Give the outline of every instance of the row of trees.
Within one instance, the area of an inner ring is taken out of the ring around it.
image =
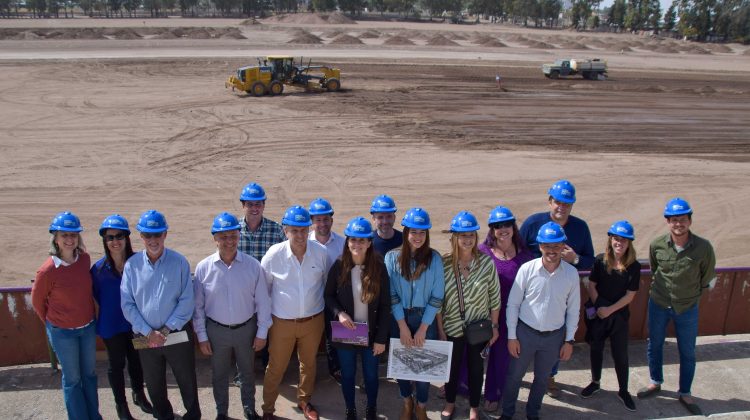
[[[701,41],[710,40],[733,41],[750,43],[750,0],[673,0],[669,8],[665,11],[662,19],[659,0],[615,0],[608,13],[608,24],[634,31],[649,30],[657,33],[661,31]]]
[[[322,11],[340,10],[353,14],[359,14],[366,8],[374,11],[396,13],[408,16],[417,16],[424,14],[430,17],[460,16],[465,13],[481,16],[495,16],[501,21],[509,21],[527,26],[550,27],[558,26],[562,10],[561,0],[309,0],[301,6],[297,0],[27,0],[26,7],[38,16],[66,16],[78,7],[88,14],[96,13],[105,16],[134,16],[138,10],[145,10],[152,16],[160,16],[166,11],[180,10],[184,15],[196,15],[217,14],[227,16],[254,16],[268,11],[281,12],[296,11],[300,8]],[[674,0],[670,7],[662,14],[659,0],[615,0],[612,6],[600,14],[600,0],[573,0],[572,7],[564,12],[566,19],[573,27],[585,30],[605,25],[610,28],[632,31],[660,31],[697,40],[717,40],[750,43],[750,0]],[[13,7],[17,9],[19,0],[0,0],[0,14],[10,14]]]

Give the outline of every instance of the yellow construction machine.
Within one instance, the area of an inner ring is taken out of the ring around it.
[[[269,56],[264,59],[258,58],[258,66],[247,66],[239,68],[235,75],[230,76],[224,87],[244,91],[255,96],[272,95],[280,95],[284,89],[284,85],[294,86],[310,90],[317,90],[338,91],[341,85],[340,70],[326,65],[312,65],[311,59],[305,66],[301,57],[298,65],[292,56]]]

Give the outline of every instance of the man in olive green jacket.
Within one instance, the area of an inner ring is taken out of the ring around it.
[[[698,328],[698,306],[703,290],[713,288],[716,280],[715,273],[715,255],[710,242],[696,235],[690,231],[692,219],[692,209],[684,199],[674,198],[667,203],[664,214],[670,232],[657,238],[650,245],[649,256],[653,278],[648,305],[648,326],[649,330],[648,357],[651,383],[638,392],[638,398],[646,398],[660,392],[663,381],[663,345],[665,338],[667,325],[670,320],[674,323],[680,359],[679,391],[679,400],[693,415],[702,415],[702,411],[690,393],[696,365],[695,350]]]

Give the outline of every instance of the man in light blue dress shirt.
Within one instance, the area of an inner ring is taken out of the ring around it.
[[[211,358],[213,393],[217,411],[217,420],[228,419],[229,396],[228,385],[232,356],[234,355],[239,376],[241,401],[245,418],[251,420],[259,418],[255,408],[255,381],[254,366],[255,352],[265,348],[268,331],[272,323],[270,299],[264,274],[259,262],[254,258],[238,250],[240,223],[236,217],[228,213],[221,213],[214,220],[211,231],[218,251],[205,258],[196,266],[194,287],[195,295],[195,310],[193,321],[201,352]]]
[[[135,333],[147,337],[150,348],[139,350],[146,384],[154,409],[154,417],[160,420],[174,420],[173,408],[167,397],[166,364],[170,365],[179,388],[187,412],[182,418],[188,420],[200,420],[201,412],[197,393],[193,333],[189,323],[194,310],[194,295],[189,263],[185,257],[164,246],[168,228],[165,217],[156,210],[149,210],[141,216],[137,226],[144,244],[145,250],[134,255],[125,263],[121,286],[121,304],[124,316],[131,324]],[[165,346],[168,334],[185,330],[188,341]]]
[[[577,329],[580,306],[580,289],[578,272],[574,266],[562,260],[566,237],[563,227],[554,222],[549,222],[541,226],[536,237],[542,256],[526,263],[520,267],[508,298],[506,317],[508,332],[508,348],[511,358],[502,400],[502,420],[510,420],[513,416],[521,382],[530,363],[534,363],[534,377],[526,407],[527,420],[538,419],[550,370],[557,360],[568,360],[572,354],[575,333]]]

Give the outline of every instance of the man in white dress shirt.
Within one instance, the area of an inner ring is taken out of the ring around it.
[[[195,308],[193,322],[201,352],[211,358],[213,393],[217,411],[217,420],[227,419],[229,403],[228,383],[233,353],[239,375],[240,393],[245,419],[256,420],[258,416],[255,410],[255,381],[254,366],[255,352],[264,348],[271,323],[271,304],[264,272],[256,259],[238,250],[241,226],[239,221],[233,214],[221,213],[214,220],[211,231],[218,250],[200,262],[196,267],[194,282]]]
[[[526,407],[527,418],[531,420],[538,418],[550,370],[557,360],[568,360],[572,354],[575,333],[577,329],[580,303],[580,290],[578,273],[575,267],[562,260],[566,237],[563,228],[555,222],[548,222],[539,229],[537,238],[542,256],[522,265],[517,274],[508,299],[506,317],[508,332],[508,348],[511,358],[508,375],[503,393],[501,419],[508,420],[514,416],[521,381],[530,363],[534,361],[534,379]]]
[[[345,242],[345,238],[337,234],[332,230],[334,210],[330,203],[323,198],[317,198],[312,200],[309,206],[308,211],[310,215],[312,224],[312,229],[309,235],[309,239],[325,246],[328,254],[328,265],[329,269],[338,258],[342,255]],[[330,338],[330,313],[325,311],[325,345],[329,374],[337,383],[341,384],[341,369],[336,348],[331,345]]]
[[[279,393],[279,388],[293,351],[296,345],[300,376],[297,391],[298,406],[307,420],[316,420],[320,417],[310,401],[314,389],[316,372],[316,356],[324,328],[324,290],[328,269],[328,256],[324,246],[308,238],[311,222],[309,212],[299,205],[288,208],[282,220],[283,228],[288,240],[272,246],[261,261],[271,296],[273,324],[269,333],[269,363],[266,370],[263,388],[263,420],[274,420],[275,403]]]

